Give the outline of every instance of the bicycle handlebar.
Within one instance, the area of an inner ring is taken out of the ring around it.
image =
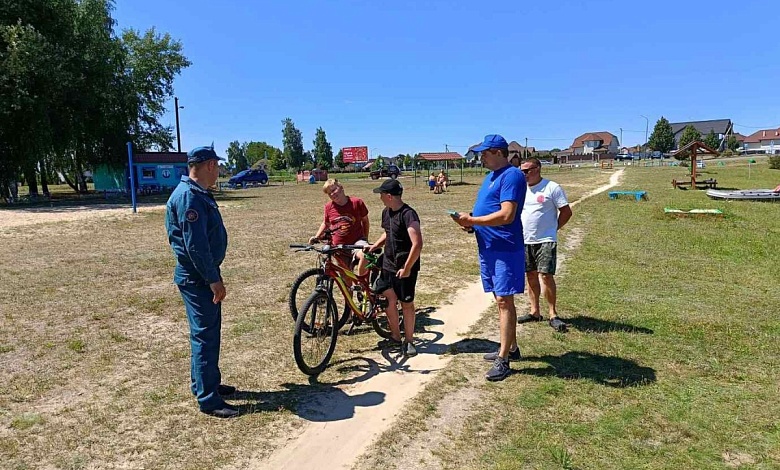
[[[364,249],[367,245],[357,245],[349,244],[331,245],[325,244],[319,247],[309,244],[290,244],[289,248],[301,251],[316,251],[323,254],[329,254],[338,251],[343,251],[360,250]],[[378,256],[378,254],[373,254],[374,256]]]

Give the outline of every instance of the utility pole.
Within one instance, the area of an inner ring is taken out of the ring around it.
[[[639,115],[642,117],[646,120],[645,142],[645,151],[647,150],[648,138],[649,119],[645,116],[643,115]]]
[[[622,131],[623,132],[622,127],[621,126],[620,131],[620,146],[622,147],[626,146],[625,145],[623,141]]]
[[[524,159],[527,159],[528,157],[528,139],[526,136],[525,141],[524,155],[525,155]]]
[[[180,108],[178,102],[178,97],[175,97],[175,116],[176,124],[177,146],[177,151],[181,153],[181,142],[180,133],[179,114],[179,110]],[[181,108],[183,109],[183,105]]]

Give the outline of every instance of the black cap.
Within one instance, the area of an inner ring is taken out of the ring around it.
[[[372,193],[385,193],[396,196],[400,196],[403,192],[403,188],[401,184],[395,179],[386,179],[380,187],[374,189]]]

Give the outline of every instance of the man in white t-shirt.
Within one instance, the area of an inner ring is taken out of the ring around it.
[[[560,332],[566,331],[566,325],[558,316],[556,308],[556,285],[554,277],[556,269],[557,255],[557,233],[571,218],[572,212],[563,189],[555,182],[542,178],[541,173],[541,162],[536,158],[531,158],[522,162],[520,169],[525,175],[528,187],[521,215],[524,239],[526,265],[525,269],[531,308],[530,312],[518,318],[518,323],[523,323],[544,320],[540,310],[540,294],[543,292],[549,306],[549,323],[551,327]]]

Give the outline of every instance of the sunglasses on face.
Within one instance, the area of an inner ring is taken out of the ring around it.
[[[525,174],[527,174],[532,170],[536,168],[538,168],[538,166],[534,166],[534,167],[527,168],[525,169],[521,169],[521,171]]]

